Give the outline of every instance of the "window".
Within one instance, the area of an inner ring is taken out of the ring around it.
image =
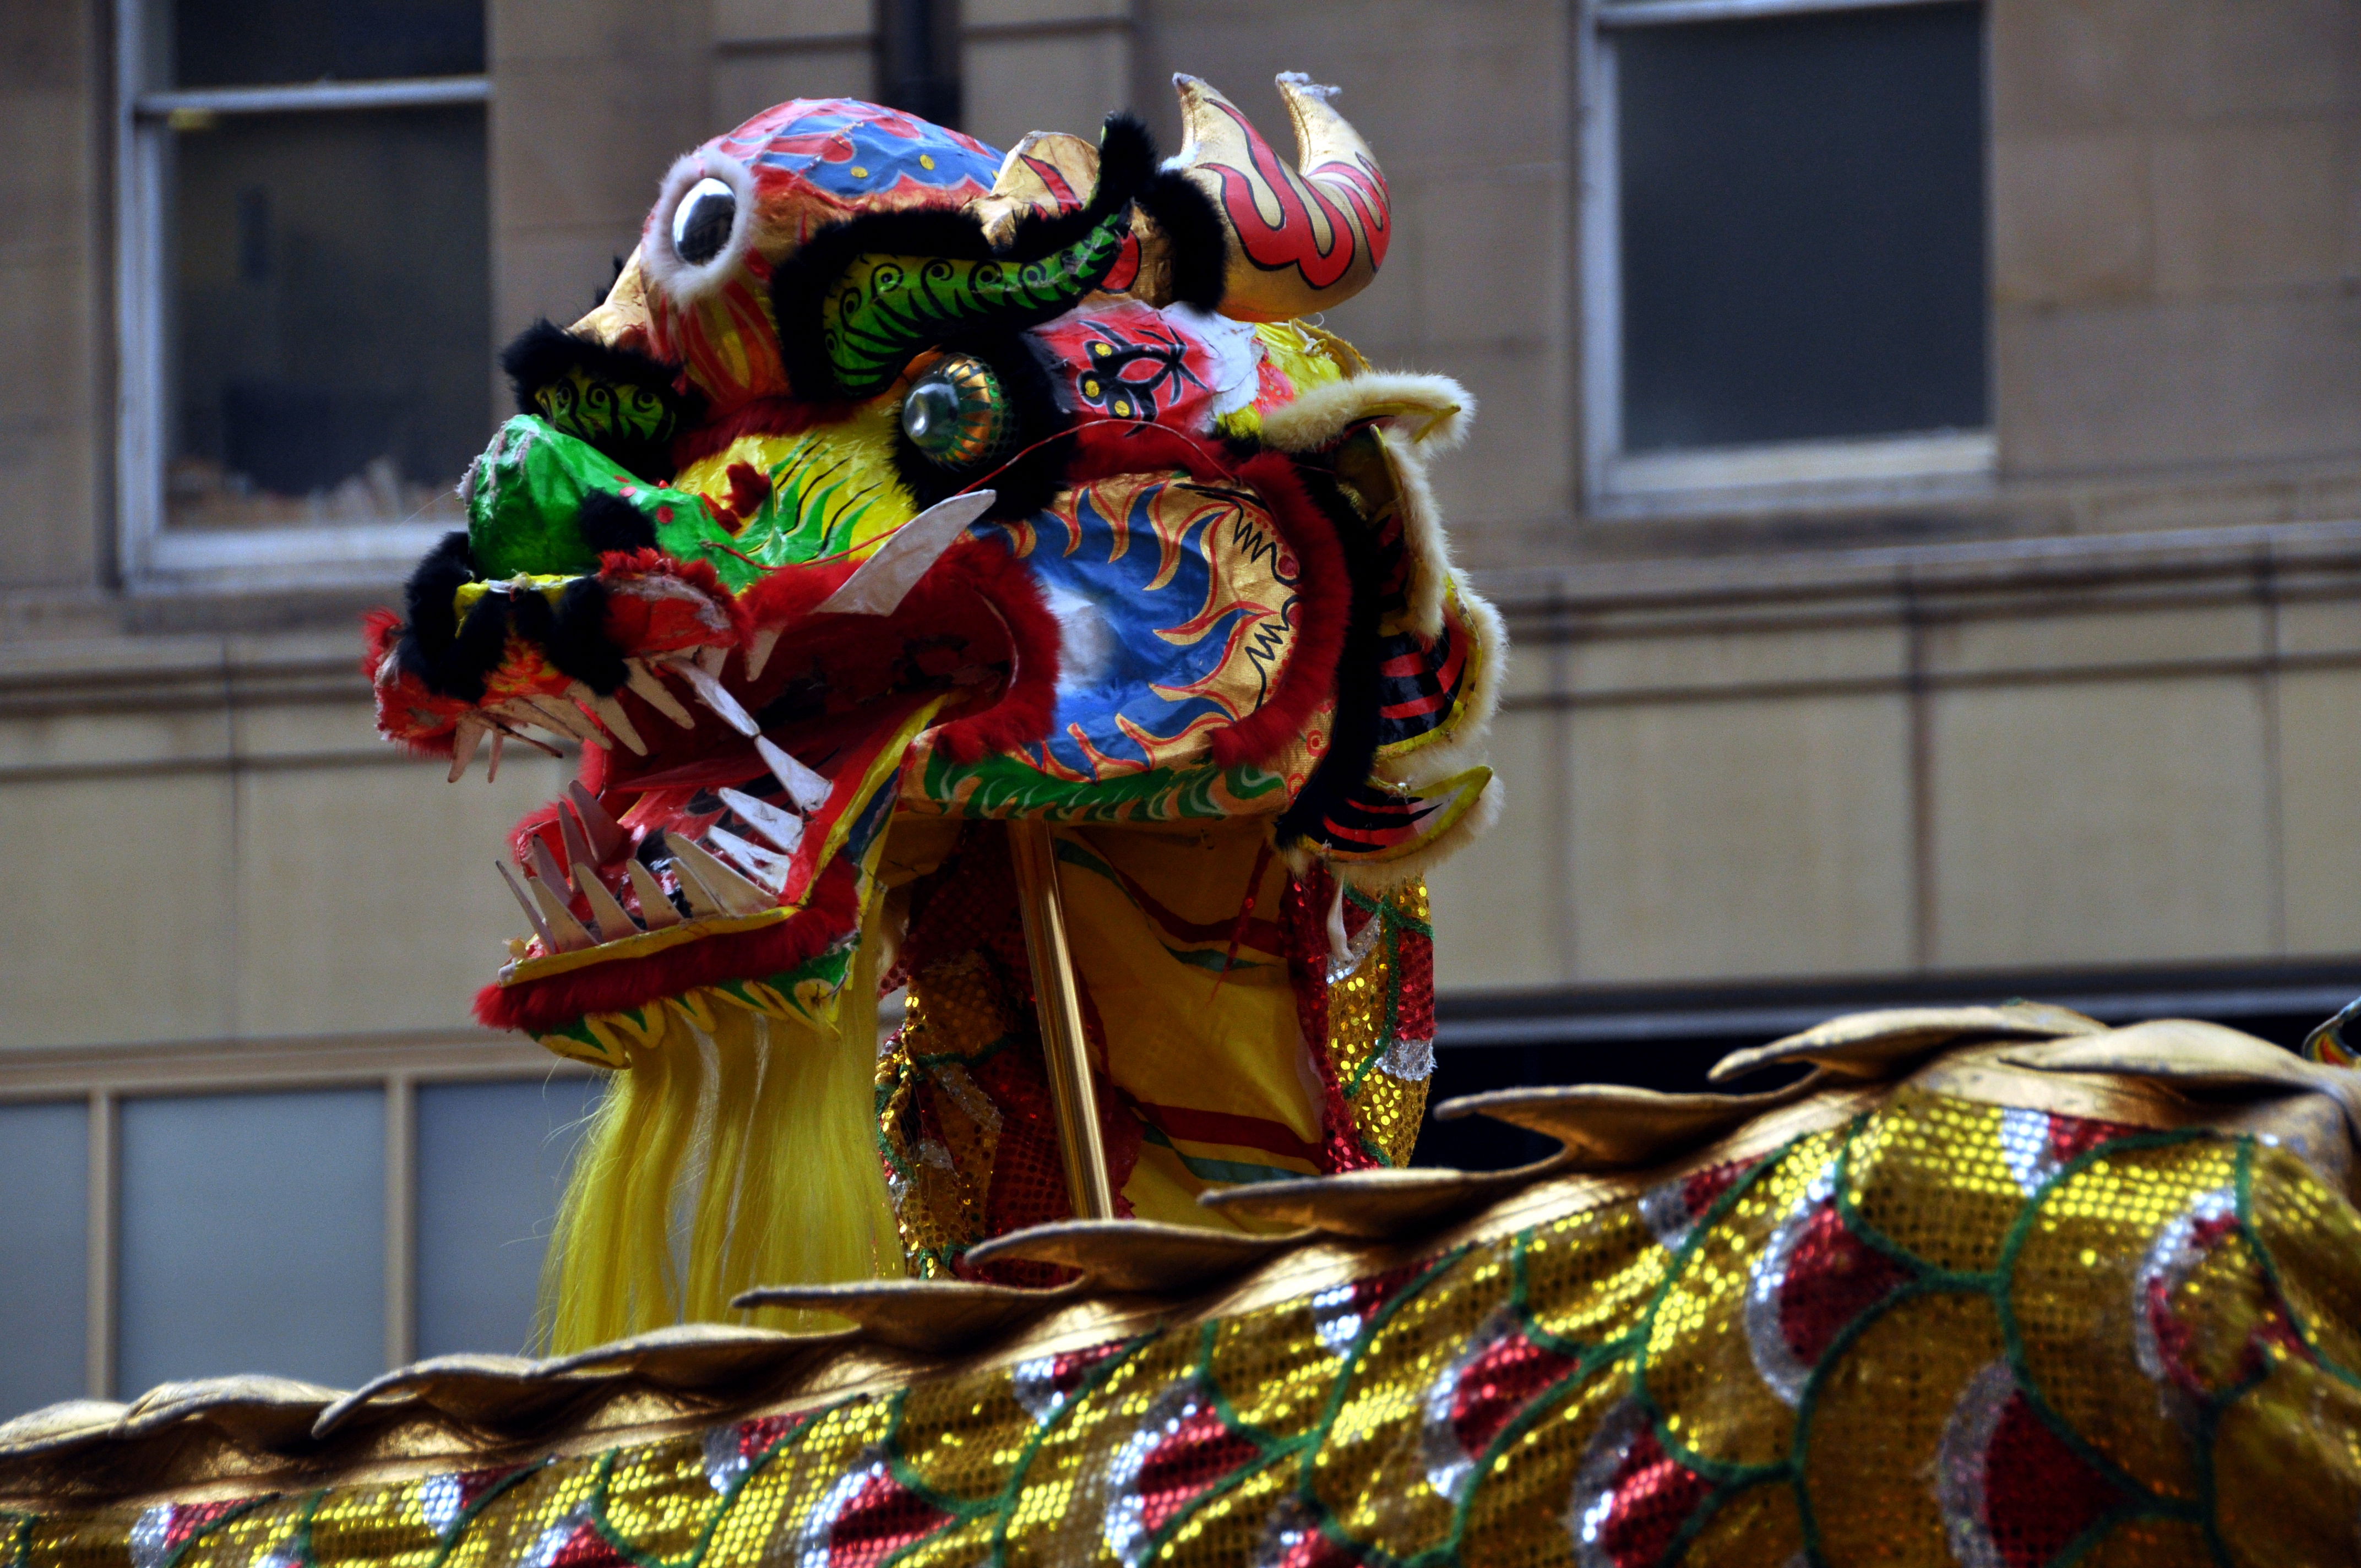
[[[236,586],[395,571],[462,518],[453,487],[486,437],[491,408],[484,16],[478,0],[118,0],[122,93],[120,188],[120,497],[122,567],[131,580]]]
[[[1982,7],[1948,0],[1592,0],[1585,226],[1587,450],[1597,510],[1654,510],[1668,498],[1830,487],[1955,486],[1990,470]]]
[[[533,1348],[539,1268],[566,1174],[601,1080],[567,1066],[527,1079],[427,1080],[372,1069],[329,1084],[271,1082],[287,1074],[240,1070],[186,1092],[170,1091],[170,1063],[159,1058],[76,1098],[0,1103],[0,1179],[11,1199],[0,1211],[0,1309],[11,1329],[0,1359],[0,1420],[84,1393],[124,1398],[166,1381],[258,1371],[348,1388],[414,1357],[464,1352],[517,1354]]]

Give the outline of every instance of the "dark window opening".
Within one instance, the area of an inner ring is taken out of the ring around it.
[[[1980,428],[1987,424],[1983,63],[1981,7],[1956,3],[1618,30],[1613,36],[1618,96],[1623,347],[1623,448],[1631,453]]]

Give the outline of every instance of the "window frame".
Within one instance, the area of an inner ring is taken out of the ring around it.
[[[1576,66],[1580,105],[1578,282],[1581,328],[1580,413],[1584,515],[1596,521],[1639,520],[1801,506],[1949,500],[1990,491],[1997,466],[1997,444],[1988,391],[1987,426],[1977,431],[1924,432],[1633,454],[1622,449],[1623,374],[1620,115],[1615,42],[1619,34],[1639,28],[1951,3],[1947,0],[1579,0]],[[1994,388],[1992,337],[1986,331],[1986,388]],[[1989,177],[1985,194],[1987,261],[1991,245]],[[1988,69],[1985,146],[1990,146]],[[1980,6],[1985,24],[1989,55],[1989,5]]]
[[[417,1321],[417,1091],[429,1085],[553,1081],[595,1077],[597,1070],[521,1039],[455,1032],[449,1036],[362,1042],[232,1042],[208,1047],[183,1045],[48,1049],[0,1054],[0,1104],[78,1103],[86,1106],[87,1192],[84,1387],[87,1398],[120,1400],[143,1390],[115,1390],[120,1218],[119,1116],[124,1101],[239,1093],[291,1093],[327,1089],[377,1088],[385,1097],[385,1362],[395,1368],[414,1361]]]
[[[168,364],[165,235],[164,147],[180,115],[304,113],[491,104],[489,74],[153,91],[147,84],[146,0],[115,0],[115,491],[117,570],[123,583],[135,590],[206,589],[227,592],[382,583],[401,574],[445,532],[448,524],[388,521],[291,528],[178,532],[169,527],[164,501]]]

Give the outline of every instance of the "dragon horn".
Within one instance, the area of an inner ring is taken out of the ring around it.
[[[1245,320],[1283,320],[1331,308],[1356,295],[1376,277],[1390,239],[1389,195],[1381,171],[1365,141],[1327,102],[1334,89],[1314,84],[1300,73],[1287,72],[1276,79],[1293,122],[1300,167],[1291,168],[1278,158],[1241,112],[1211,85],[1183,73],[1174,77],[1185,126],[1182,148],[1171,166],[1210,197],[1226,234],[1229,258],[1221,313]]]

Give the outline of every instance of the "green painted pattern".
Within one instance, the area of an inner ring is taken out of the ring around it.
[[[1247,814],[1236,806],[1259,802],[1271,811],[1283,805],[1281,775],[1247,764],[1221,768],[1159,769],[1103,780],[1071,782],[1051,777],[1018,758],[994,753],[971,763],[956,763],[939,751],[929,753],[920,784],[925,799],[947,807],[947,814],[972,818],[1038,817],[1059,822],[1101,824],[1222,819]]]
[[[962,329],[990,323],[1014,325],[1046,319],[1079,302],[1109,273],[1130,229],[1127,207],[1109,215],[1075,243],[1038,261],[1017,262],[866,253],[854,258],[821,307],[822,345],[845,397],[872,397],[892,382],[915,351]]]

